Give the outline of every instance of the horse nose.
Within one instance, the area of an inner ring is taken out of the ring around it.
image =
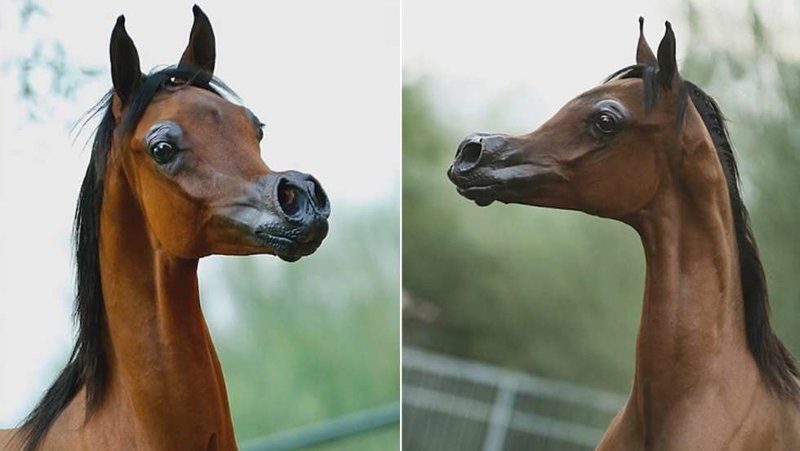
[[[503,135],[496,135],[481,133],[476,133],[469,136],[462,141],[458,147],[454,161],[451,168],[452,175],[458,175],[467,173],[476,167],[483,161],[494,153],[500,150],[506,146],[506,137]]]
[[[299,238],[300,242],[309,242],[323,237],[327,234],[328,226],[327,220],[330,214],[330,205],[327,195],[321,185],[313,176],[296,171],[288,171],[281,174],[277,184],[277,196],[278,204],[282,213],[289,222],[301,227],[305,230]]]

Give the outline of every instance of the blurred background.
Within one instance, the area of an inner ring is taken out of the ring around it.
[[[291,265],[269,256],[202,259],[200,266],[200,288],[204,311],[223,364],[238,439],[243,443],[280,433],[281,443],[297,443],[296,428],[323,423],[329,436],[343,415],[349,427],[389,424],[315,449],[365,450],[396,449],[399,437],[396,419],[399,394],[399,261],[401,45],[399,0],[363,0],[287,2],[206,1],[200,4],[210,18],[217,36],[217,73],[267,125],[262,149],[265,161],[276,170],[296,169],[312,173],[321,181],[332,201],[330,234],[318,252]],[[93,121],[78,135],[73,126],[110,87],[108,42],[116,16],[126,14],[127,28],[139,50],[143,70],[176,63],[189,38],[192,2],[0,0],[0,377],[0,428],[13,427],[23,419],[66,361],[72,345],[73,269],[70,233],[75,202],[88,159]]]
[[[496,203],[484,209],[459,196],[444,174],[462,138],[475,131],[521,134],[534,130],[568,100],[602,82],[607,75],[634,62],[639,16],[645,16],[645,32],[654,50],[664,33],[664,20],[672,21],[677,38],[680,73],[715,97],[726,115],[742,173],[743,190],[768,277],[775,330],[795,355],[800,355],[800,249],[796,236],[800,213],[796,194],[800,186],[800,4],[795,1],[699,0],[592,2],[569,0],[548,3],[546,7],[509,0],[475,2],[404,0],[403,158],[403,257],[404,339],[403,444],[409,450],[591,449],[630,391],[644,279],[644,259],[638,235],[625,225],[579,213]]]

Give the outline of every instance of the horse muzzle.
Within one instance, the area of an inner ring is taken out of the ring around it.
[[[504,180],[497,176],[494,165],[503,158],[498,158],[508,146],[508,137],[504,135],[481,133],[471,134],[459,144],[454,160],[447,172],[449,179],[456,185],[458,193],[482,206],[486,206],[497,200],[504,184]]]
[[[330,205],[327,195],[321,185],[313,176],[295,171],[288,171],[279,173],[271,173],[259,180],[266,194],[268,208],[272,214],[268,215],[262,223],[256,226],[254,232],[259,241],[271,247],[276,255],[287,261],[295,261],[314,252],[320,245],[328,233],[328,220],[330,213]]]
[[[240,255],[266,253],[274,254],[286,261],[295,261],[316,251],[328,233],[328,220],[330,213],[330,203],[327,195],[318,181],[310,175],[295,171],[270,172],[240,186],[238,194],[219,203],[214,209],[213,216],[223,238],[217,238],[227,244],[220,253]]]
[[[458,193],[481,206],[486,206],[495,201],[506,203],[535,203],[537,198],[548,195],[549,191],[547,187],[560,180],[561,176],[555,166],[532,151],[535,147],[535,142],[528,137],[520,138],[499,134],[476,133],[468,136],[459,146],[454,160],[447,173],[451,181],[456,185]]]

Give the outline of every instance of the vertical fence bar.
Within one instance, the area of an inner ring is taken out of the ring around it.
[[[513,413],[515,398],[518,385],[516,378],[504,378],[498,386],[497,392],[490,416],[489,421],[489,428],[483,446],[483,451],[502,451],[504,446],[509,424]]]

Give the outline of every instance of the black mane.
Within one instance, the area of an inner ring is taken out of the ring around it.
[[[144,76],[138,90],[131,95],[120,125],[116,123],[111,107],[113,91],[108,93],[87,114],[86,122],[101,114],[102,118],[96,130],[89,164],[79,194],[74,222],[74,244],[77,270],[74,314],[78,328],[76,340],[69,359],[65,367],[37,405],[23,422],[18,431],[24,442],[25,451],[32,451],[36,449],[53,423],[73,398],[85,386],[87,419],[101,402],[107,385],[108,370],[106,358],[107,324],[100,278],[99,239],[99,225],[102,202],[107,157],[115,134],[125,136],[130,133],[139,121],[154,96],[163,89],[179,89],[185,86],[195,86],[213,92],[218,95],[237,96],[224,83],[205,72],[193,70],[182,66],[165,68]]]
[[[680,131],[684,118],[688,100],[693,103],[712,139],[727,183],[738,251],[744,307],[746,335],[748,347],[760,370],[761,375],[769,389],[780,396],[800,401],[799,370],[795,359],[776,335],[771,327],[769,315],[770,311],[766,279],[755,238],[750,226],[749,215],[741,197],[738,169],[724,116],[715,100],[691,82],[683,80],[679,93],[676,118],[676,130]],[[657,83],[657,66],[633,65],[619,70],[607,78],[606,82],[617,79],[638,78],[643,80],[645,95],[645,110],[649,111],[656,102],[659,90]]]

